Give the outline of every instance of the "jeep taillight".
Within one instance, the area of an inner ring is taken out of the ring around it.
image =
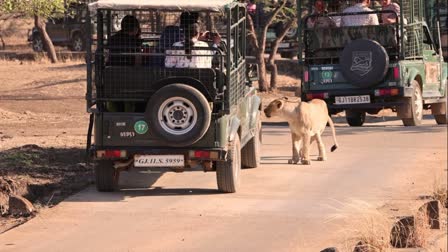
[[[399,89],[395,88],[391,88],[393,89],[378,89],[374,90],[375,97],[376,96],[395,96],[400,94]]]
[[[126,158],[127,156],[127,152],[124,150],[98,150],[96,153],[97,158]]]
[[[327,93],[308,93],[310,94],[306,94],[306,96],[307,100],[318,99],[327,99],[329,98],[329,94]]]
[[[305,70],[307,71],[304,71],[304,82],[308,82],[309,80],[309,71]]]
[[[401,79],[400,78],[400,70],[399,66],[397,66],[393,68],[393,75],[395,80]]]

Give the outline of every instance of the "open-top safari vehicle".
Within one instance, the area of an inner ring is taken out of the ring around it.
[[[116,187],[120,170],[135,167],[181,171],[200,167],[205,171],[216,171],[218,188],[221,192],[235,192],[239,184],[241,167],[258,167],[260,160],[261,124],[260,117],[261,101],[250,81],[257,79],[257,68],[246,63],[246,5],[230,0],[194,0],[186,1],[166,0],[161,2],[146,0],[133,1],[117,0],[102,0],[88,5],[92,16],[96,16],[97,42],[94,49],[90,39],[87,48],[88,67],[87,90],[87,108],[92,117],[89,138],[93,128],[94,142],[89,149],[95,161],[95,174],[98,191],[113,191]],[[117,13],[124,16],[120,31],[114,32],[110,24]]]
[[[301,20],[299,25],[301,45],[299,60],[303,67],[302,99],[307,100],[315,98],[325,99],[332,114],[345,110],[348,124],[352,126],[362,126],[365,120],[366,113],[375,114],[384,108],[390,108],[397,112],[404,125],[412,126],[421,124],[424,109],[431,109],[438,124],[446,124],[447,120],[446,104],[447,100],[447,66],[443,59],[441,47],[440,31],[436,26],[434,34],[426,22],[425,0],[408,0],[394,1],[401,9],[400,13],[376,7],[373,0],[369,11],[353,12],[342,12],[346,7],[342,1],[331,0],[325,1],[335,12],[317,14],[312,11],[313,0],[306,5],[303,0],[298,0],[298,10],[307,7],[310,14]],[[357,26],[355,20],[366,20],[367,18],[380,20],[376,24],[368,23]],[[309,19],[320,19],[327,25],[309,27]],[[386,22],[381,18],[385,15],[394,17],[392,21]]]

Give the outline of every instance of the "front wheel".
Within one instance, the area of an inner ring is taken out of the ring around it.
[[[227,161],[217,161],[217,165],[216,170],[218,190],[225,193],[232,193],[236,192],[238,188],[240,183],[241,163],[241,155],[240,140],[238,135],[236,135],[234,140],[229,145],[229,149],[227,155]]]
[[[409,118],[402,118],[402,123],[403,121],[404,126],[417,126],[421,124],[422,123],[423,113],[423,101],[422,94],[420,86],[417,81],[413,80],[411,85],[414,91],[413,92],[412,97],[406,99],[407,104],[406,105],[411,111],[411,117]]]
[[[260,165],[261,153],[261,143],[262,139],[261,122],[260,118],[258,118],[254,136],[252,138],[244,147],[241,151],[242,163],[242,167],[247,168],[256,168]]]
[[[114,191],[118,186],[119,172],[114,167],[113,161],[107,160],[100,160],[102,161],[97,161],[95,164],[95,171],[96,187],[98,191],[103,192],[110,192]]]
[[[365,121],[366,113],[367,112],[362,111],[358,111],[346,110],[346,119],[348,124],[353,127],[359,127],[363,125]]]

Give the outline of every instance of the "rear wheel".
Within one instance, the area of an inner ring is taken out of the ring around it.
[[[75,35],[74,33],[71,43],[71,49],[74,51],[79,52],[84,50],[84,46],[85,44],[83,39],[81,35],[82,34],[77,33]]]
[[[44,51],[44,46],[42,36],[39,34],[35,34],[33,37],[32,43],[32,47],[35,52],[40,52]]]
[[[254,136],[244,147],[241,151],[242,167],[249,168],[256,168],[260,165],[261,153],[260,148],[261,150],[261,141],[262,137],[261,124],[261,120],[258,118],[257,122],[256,131]]]
[[[367,112],[362,111],[358,111],[346,110],[346,119],[348,124],[353,127],[359,127],[363,125],[365,121],[366,113]]]
[[[103,160],[101,161],[97,161],[95,164],[95,170],[96,186],[98,191],[103,192],[110,192],[115,190],[118,186],[119,172],[114,168],[114,164],[113,161],[107,160]]]
[[[411,108],[411,117],[409,118],[402,118],[402,123],[403,121],[404,126],[417,126],[421,124],[422,123],[423,113],[423,101],[421,89],[417,81],[414,80],[411,85],[414,91],[413,92],[412,97],[406,99],[407,103],[408,101],[407,107],[408,105],[410,110]]]
[[[229,149],[227,155],[227,161],[218,161],[216,169],[217,180],[218,190],[222,192],[228,193],[232,193],[236,192],[238,188],[240,183],[241,161],[241,155],[240,140],[238,135],[236,135],[234,140],[229,145]]]

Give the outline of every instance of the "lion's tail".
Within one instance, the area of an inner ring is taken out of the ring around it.
[[[328,122],[330,127],[331,127],[334,143],[334,144],[331,148],[331,152],[333,152],[338,148],[338,144],[337,142],[335,129],[334,124],[330,116],[328,116]]]

